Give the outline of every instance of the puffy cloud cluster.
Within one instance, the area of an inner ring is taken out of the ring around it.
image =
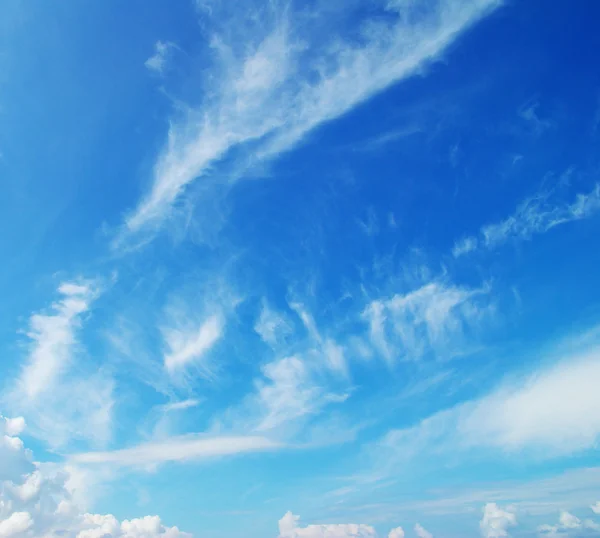
[[[74,502],[74,491],[68,487],[70,475],[65,469],[55,465],[41,464],[33,461],[31,452],[26,448],[19,436],[25,428],[25,422],[22,418],[8,419],[0,415],[0,538],[50,538],[54,537],[69,538],[190,538],[189,534],[182,532],[176,527],[165,527],[158,516],[151,516],[119,522],[114,516],[83,513]]]
[[[495,503],[487,503],[484,508],[484,514],[480,524],[481,532],[484,538],[500,538],[509,537],[508,528],[516,525],[517,523],[516,515],[512,512],[507,510],[503,510]]]
[[[288,511],[279,522],[280,538],[376,538],[377,534],[374,528],[368,525],[352,524],[310,525],[306,527],[300,527],[299,517]]]
[[[292,513],[288,511],[279,522],[279,538],[377,538],[377,533],[374,528],[368,525],[360,524],[333,524],[300,526],[300,518]],[[405,538],[405,533],[402,527],[397,527],[389,531],[388,538]],[[421,538],[433,538],[433,535],[424,529],[421,525],[417,524],[414,529],[416,534]]]
[[[561,511],[559,518],[559,522],[555,525],[543,525],[538,528],[540,535],[549,538],[566,538],[572,536],[596,536],[600,531],[600,525],[589,518],[583,521],[576,516],[566,511]],[[598,504],[591,507],[595,514]]]
[[[397,528],[391,530],[388,535],[388,538],[404,538],[405,534],[402,528],[401,527],[397,527]]]

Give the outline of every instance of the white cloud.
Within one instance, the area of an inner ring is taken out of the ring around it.
[[[25,421],[23,417],[9,418],[5,418],[0,415],[0,420],[5,420],[4,430],[7,436],[17,436],[21,434],[25,428]]]
[[[184,368],[193,363],[197,366],[202,374],[209,378],[213,375],[209,366],[205,359],[212,347],[221,339],[224,329],[224,321],[220,313],[209,317],[198,327],[188,331],[178,327],[163,328],[162,330],[168,349],[164,358],[165,368],[171,373]]]
[[[315,42],[316,37],[305,32],[319,24],[316,20],[310,25],[294,24],[303,14],[279,10],[279,3],[269,4],[274,11],[262,10],[256,19],[260,24],[238,24],[239,20],[251,20],[246,11],[234,10],[236,19],[215,21],[213,28],[224,27],[229,31],[213,36],[211,43],[215,64],[206,81],[209,88],[202,106],[171,126],[168,142],[155,165],[153,187],[126,221],[126,233],[135,233],[159,225],[170,213],[173,205],[192,181],[207,175],[211,168],[234,147],[253,145],[246,164],[272,158],[294,146],[316,127],[340,116],[392,84],[416,73],[439,55],[466,29],[501,4],[499,0],[436,0],[428,10],[417,10],[412,6],[381,2],[381,8],[389,11],[385,20],[366,20],[361,42],[345,42],[335,31],[335,20],[330,12],[323,15],[329,23],[330,43]]]
[[[457,257],[474,250],[478,247],[490,249],[496,248],[507,242],[515,240],[527,240],[538,234],[544,233],[560,225],[590,217],[600,211],[600,184],[596,184],[588,193],[576,193],[573,202],[565,203],[557,197],[557,189],[540,192],[519,204],[513,214],[501,221],[483,226],[480,231],[480,238],[468,237],[460,240],[453,246],[453,255]]]
[[[511,239],[529,239],[532,235],[546,232],[556,226],[588,217],[600,210],[600,184],[596,184],[594,188],[588,193],[578,193],[572,203],[555,205],[550,202],[551,193],[541,193],[522,202],[517,208],[515,213],[503,221],[483,227],[481,231],[485,247],[492,248]]]
[[[19,438],[13,437],[14,442],[7,444],[0,443],[0,537],[33,538],[43,536],[60,536],[67,538],[190,538],[189,534],[181,532],[175,527],[165,527],[157,516],[151,516],[119,522],[113,515],[100,515],[87,513],[74,501],[80,495],[70,487],[72,471],[67,467],[56,464],[44,464],[34,463],[31,452],[26,449]],[[15,423],[10,420],[3,419],[0,423],[0,440],[8,425]],[[12,462],[10,466],[3,464],[8,461]]]
[[[167,413],[170,412],[181,411],[189,409],[198,406],[200,403],[200,401],[196,399],[188,399],[169,403],[162,406],[162,410]]]
[[[270,308],[267,302],[263,301],[259,317],[254,326],[254,330],[261,338],[264,342],[273,347],[281,344],[286,337],[292,333],[293,327],[287,316]]]
[[[477,239],[473,237],[465,237],[456,242],[452,250],[452,255],[457,258],[470,252],[476,249],[478,244]]]
[[[515,386],[504,387],[464,410],[460,419],[458,432],[470,444],[495,446],[510,450],[516,450],[528,447],[543,447],[547,455],[566,454],[594,446],[600,434],[600,418],[593,410],[600,408],[600,395],[596,389],[600,380],[600,348],[596,348],[583,355],[567,357],[554,366],[538,372]]]
[[[433,538],[433,535],[429,532],[423,527],[419,524],[417,523],[414,528],[415,532],[419,538]]]
[[[21,535],[33,525],[32,519],[29,513],[25,512],[13,512],[8,518],[0,520],[0,538],[8,538],[17,535]]]
[[[320,412],[323,407],[330,403],[343,401],[347,396],[328,393],[314,381],[311,371],[304,361],[298,357],[291,356],[268,363],[263,368],[263,373],[266,381],[258,381],[256,400],[260,410],[260,421],[257,427],[257,431],[265,431],[274,429],[296,419]]]
[[[299,518],[288,511],[279,522],[279,538],[376,538],[377,535],[373,527],[361,524],[338,524],[316,525],[309,525],[305,527],[300,527]]]
[[[503,538],[509,536],[508,531],[509,528],[517,524],[517,520],[515,514],[509,511],[503,510],[495,503],[487,503],[483,509],[484,514],[480,524],[481,533],[484,538]]]
[[[598,502],[591,506],[592,511],[596,514],[600,514],[600,502]]]
[[[554,525],[545,524],[538,527],[541,536],[549,538],[556,538],[574,536],[573,532],[576,532],[577,536],[580,536],[583,531],[594,531],[595,535],[600,529],[600,525],[589,519],[583,521],[576,516],[566,511],[561,511],[558,524]]]
[[[530,125],[534,134],[539,135],[545,131],[552,127],[552,122],[548,120],[540,118],[538,111],[540,104],[537,100],[533,100],[522,106],[518,113],[520,117]]]
[[[399,512],[414,512],[436,516],[444,516],[462,514],[471,514],[485,503],[492,502],[505,504],[509,503],[521,512],[530,516],[542,516],[555,515],[558,511],[567,509],[572,510],[587,506],[597,497],[597,485],[600,478],[600,467],[567,470],[553,476],[532,479],[506,480],[491,482],[462,489],[452,488],[435,488],[435,498],[416,499],[403,503],[390,503],[390,512],[394,514]]]
[[[290,306],[296,313],[302,322],[306,330],[310,344],[312,348],[308,353],[317,356],[317,367],[321,361],[327,365],[332,372],[339,374],[343,376],[348,376],[348,367],[346,361],[344,348],[331,338],[323,338],[314,318],[306,308],[300,303],[291,301]]]
[[[78,464],[110,464],[128,467],[147,467],[171,461],[186,461],[252,452],[273,450],[282,446],[264,437],[253,436],[241,437],[222,436],[213,438],[195,435],[172,437],[161,441],[142,444],[129,448],[111,451],[82,453],[71,456],[71,462]]]
[[[404,538],[405,536],[404,529],[403,531],[402,527],[397,527],[397,528],[390,530],[389,535],[388,533],[388,538]]]
[[[487,455],[494,458],[494,452],[519,453],[521,457],[541,459],[570,455],[596,446],[600,437],[600,422],[595,411],[600,405],[600,397],[596,388],[600,382],[600,347],[594,347],[583,352],[563,355],[553,366],[541,367],[527,376],[513,377],[485,396],[436,413],[412,427],[390,431],[372,447],[372,456],[378,473],[388,474],[411,459],[426,458],[430,461],[447,461],[443,458],[475,451],[480,458]]]
[[[363,318],[368,322],[371,341],[374,347],[388,362],[400,359],[418,359],[429,353],[435,353],[449,357],[461,351],[464,344],[463,333],[466,327],[476,327],[489,307],[488,290],[484,288],[480,289],[464,288],[437,282],[431,282],[404,295],[397,294],[389,298],[374,300],[368,305],[363,314]]]
[[[155,51],[153,55],[146,60],[144,64],[146,68],[160,75],[164,74],[169,56],[171,51],[175,46],[174,43],[158,41],[155,44]]]
[[[72,283],[62,283],[58,289],[61,299],[53,304],[49,313],[38,313],[31,316],[27,335],[31,341],[31,350],[26,364],[18,381],[19,389],[31,400],[38,398],[43,392],[52,390],[55,382],[68,366],[76,343],[76,330],[80,327],[82,315],[88,311],[96,293],[92,286]]]
[[[53,303],[48,311],[33,314],[29,321],[29,352],[19,376],[12,384],[14,388],[3,395],[4,404],[13,411],[24,415],[30,427],[30,433],[49,442],[54,447],[64,447],[72,438],[90,440],[99,446],[108,441],[112,434],[112,418],[114,382],[108,374],[87,360],[83,348],[78,341],[78,335],[94,301],[100,292],[97,284],[87,281],[62,283],[58,288],[59,299]]]

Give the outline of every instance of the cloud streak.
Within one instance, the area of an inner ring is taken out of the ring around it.
[[[573,455],[596,446],[600,435],[600,421],[594,419],[594,411],[600,404],[598,394],[595,388],[600,381],[600,348],[596,346],[583,352],[564,355],[552,365],[502,383],[493,391],[477,400],[468,401],[437,413],[408,428],[391,430],[369,449],[373,459],[376,476],[387,476],[401,465],[423,458],[435,457],[435,461],[452,460],[455,455],[477,454],[477,458],[496,457],[500,454],[510,454],[535,461]]]
[[[203,104],[171,124],[167,144],[157,159],[151,189],[126,219],[124,236],[158,228],[171,214],[173,208],[189,185],[202,179],[204,187],[209,187],[208,177],[215,165],[235,149],[243,169],[273,158],[294,147],[318,126],[341,116],[387,87],[416,73],[441,54],[464,31],[501,4],[499,0],[435,0],[425,9],[417,9],[413,3],[377,3],[383,17],[364,21],[363,33],[358,40],[346,40],[330,13],[326,15],[331,39],[321,42],[306,29],[324,23],[320,19],[311,25],[293,25],[303,15],[278,2],[270,3],[268,8],[253,14],[260,25],[239,25],[239,19],[220,21],[222,28],[237,28],[240,32],[226,31],[213,35],[210,44],[214,59]],[[239,176],[229,174],[229,182]],[[246,16],[236,10],[236,17]]]
[[[189,436],[173,437],[163,441],[147,443],[124,449],[104,452],[91,452],[72,455],[69,459],[75,464],[110,464],[125,467],[146,467],[168,462],[178,462],[198,460],[207,458],[252,452],[272,450],[280,447],[280,445],[266,438],[257,436],[239,437],[220,437],[212,438],[190,435]]]
[[[535,235],[541,234],[561,225],[591,217],[600,211],[600,184],[597,183],[591,190],[585,193],[577,193],[573,201],[566,203],[556,199],[556,194],[554,190],[540,192],[520,203],[513,214],[501,221],[483,226],[478,237],[466,237],[456,242],[451,253],[456,258],[479,249],[495,249],[510,241],[529,240]]]

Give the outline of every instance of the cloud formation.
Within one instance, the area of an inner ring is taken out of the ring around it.
[[[224,436],[212,438],[195,435],[188,435],[179,437],[171,437],[163,441],[159,441],[142,444],[129,448],[111,451],[82,453],[71,456],[71,461],[78,464],[112,464],[117,466],[134,467],[149,467],[166,462],[197,460],[207,458],[252,452],[273,450],[280,447],[280,445],[264,437],[228,437]]]
[[[311,25],[292,24],[303,15],[291,11],[278,1],[260,9],[251,3],[243,10],[234,10],[233,18],[214,26],[228,29],[214,34],[211,41],[214,64],[206,83],[207,89],[202,105],[171,125],[167,144],[157,160],[151,189],[126,220],[126,236],[157,227],[170,215],[173,207],[190,184],[202,180],[204,187],[210,187],[210,170],[234,149],[242,156],[242,169],[273,158],[296,145],[318,126],[342,115],[390,85],[416,73],[441,54],[461,33],[502,3],[497,0],[436,0],[426,9],[417,9],[413,3],[378,2],[377,7],[385,17],[366,20],[360,39],[351,41],[344,38],[342,32],[327,32],[332,37],[324,43],[306,29],[319,27],[319,13],[314,13]],[[162,69],[162,55],[165,45],[161,44],[151,65]],[[238,24],[242,20],[260,20],[260,24]],[[333,20],[324,13],[329,23]]]
[[[537,459],[552,458],[574,454],[596,446],[600,435],[600,421],[594,420],[594,411],[600,404],[596,387],[600,380],[600,348],[593,347],[585,351],[563,356],[551,366],[541,367],[529,374],[507,380],[485,396],[439,412],[408,428],[391,430],[372,446],[372,455],[378,471],[388,474],[408,461],[435,454],[435,460],[475,450],[479,457],[510,453]]]
[[[420,538],[433,538],[433,535],[429,532],[423,527],[419,524],[417,523],[414,528],[416,535]]]
[[[4,396],[5,406],[24,415],[29,423],[31,433],[45,440],[55,447],[65,446],[71,439],[85,439],[99,445],[106,443],[111,438],[114,381],[109,374],[87,363],[85,349],[79,343],[79,334],[90,315],[92,306],[101,292],[99,285],[91,280],[61,283],[57,290],[59,299],[52,303],[49,309],[31,315],[27,332],[29,351],[19,376],[13,383],[14,388]]]
[[[179,328],[164,328],[163,332],[168,349],[164,359],[165,368],[172,373],[194,363],[197,367],[199,362],[203,360],[212,347],[219,341],[223,334],[224,322],[223,317],[217,314],[211,316],[202,323],[199,327],[187,332]],[[210,368],[205,362],[199,370],[205,373],[206,377],[213,377]]]
[[[299,522],[300,518],[288,511],[279,522],[279,538],[376,538],[377,536],[375,529],[367,525],[357,524],[340,524],[318,525],[310,525],[306,527],[301,527]]]
[[[517,524],[516,515],[510,511],[501,509],[496,503],[487,503],[483,510],[483,517],[480,523],[480,527],[483,538],[504,538],[509,536],[508,530]]]
[[[22,440],[14,435],[24,425],[22,419],[5,419],[0,417],[0,538],[37,538],[41,536],[58,536],[69,538],[192,538],[189,534],[182,532],[176,527],[165,527],[157,516],[148,516],[137,519],[119,521],[112,515],[103,515],[87,513],[74,502],[75,491],[69,488],[69,470],[56,465],[35,463],[29,450],[25,448]],[[14,429],[14,424],[19,424],[19,428]],[[10,467],[3,464],[10,461]]]
[[[433,281],[405,294],[396,294],[391,297],[372,301],[363,312],[363,317],[369,326],[369,334],[372,345],[386,360],[391,362],[401,359],[418,359],[428,354],[433,354],[450,357],[463,350],[464,341],[463,337],[464,331],[479,326],[489,306],[488,288],[477,289],[460,287],[442,282]]]
[[[172,49],[176,47],[173,43],[160,41],[156,42],[154,47],[155,51],[153,55],[146,60],[144,64],[147,69],[159,75],[163,75],[166,69],[168,60]]]
[[[493,249],[511,241],[522,240],[529,240],[535,235],[544,233],[558,226],[590,217],[600,211],[600,184],[597,183],[591,190],[585,193],[577,193],[573,201],[566,203],[557,197],[557,189],[542,191],[520,203],[513,214],[503,220],[483,226],[478,237],[466,237],[456,242],[452,251],[454,257],[459,257],[480,248]]]

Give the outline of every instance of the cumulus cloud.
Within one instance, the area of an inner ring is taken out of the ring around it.
[[[390,531],[388,535],[388,538],[404,538],[405,536],[404,529],[403,531],[402,527],[398,527],[391,530]]]
[[[126,221],[125,236],[158,226],[170,215],[173,206],[192,182],[207,177],[214,166],[233,149],[245,159],[242,168],[272,158],[293,147],[318,126],[340,116],[392,84],[414,74],[440,55],[461,33],[502,3],[498,0],[436,0],[426,9],[418,9],[411,3],[378,2],[378,6],[387,17],[365,20],[361,38],[357,41],[345,41],[341,16],[339,29],[331,13],[314,14],[310,25],[294,24],[303,14],[284,9],[281,2],[273,2],[259,10],[251,1],[244,10],[227,11],[227,15],[216,8],[205,13],[213,16],[211,48],[215,62],[207,77],[204,103],[179,121],[173,121],[166,145],[156,162],[152,187]],[[322,24],[320,17],[327,19],[329,32],[307,33]],[[163,65],[160,53],[151,65],[161,69]],[[257,20],[260,24],[240,24],[240,20]],[[156,52],[164,51],[164,43]],[[323,42],[325,34],[332,37]]]
[[[182,532],[176,527],[165,527],[157,516],[151,516],[119,522],[114,516],[87,513],[75,503],[76,493],[69,485],[71,477],[69,469],[56,464],[42,464],[34,462],[32,453],[26,449],[20,438],[9,436],[22,428],[23,424],[22,419],[2,419],[0,421],[0,439],[5,439],[0,444],[0,537],[36,538],[42,536],[59,536],[69,538],[191,538],[189,534]],[[15,424],[19,425],[18,429],[13,428]],[[10,462],[10,467],[3,464]]]
[[[600,514],[600,502],[598,502],[591,506],[592,511],[596,514]]]
[[[550,525],[546,524],[538,527],[539,535],[549,538],[567,538],[575,535],[582,536],[584,532],[587,536],[587,531],[591,531],[595,535],[600,529],[600,524],[588,519],[583,521],[576,516],[566,511],[561,511],[559,518],[559,522],[555,525]]]
[[[316,525],[309,525],[305,527],[301,527],[299,522],[300,518],[288,511],[279,522],[279,538],[376,538],[377,535],[373,527],[367,525],[357,524],[338,524]]]
[[[415,532],[419,538],[433,538],[433,535],[429,532],[423,527],[419,524],[417,523],[414,528]]]
[[[25,512],[13,512],[8,518],[0,520],[0,538],[8,538],[17,535],[21,535],[33,525],[33,521],[29,513]]]
[[[488,503],[484,507],[482,520],[480,522],[480,527],[483,538],[503,538],[509,536],[508,529],[516,525],[517,521],[516,516],[513,512],[501,509],[496,503]]]

